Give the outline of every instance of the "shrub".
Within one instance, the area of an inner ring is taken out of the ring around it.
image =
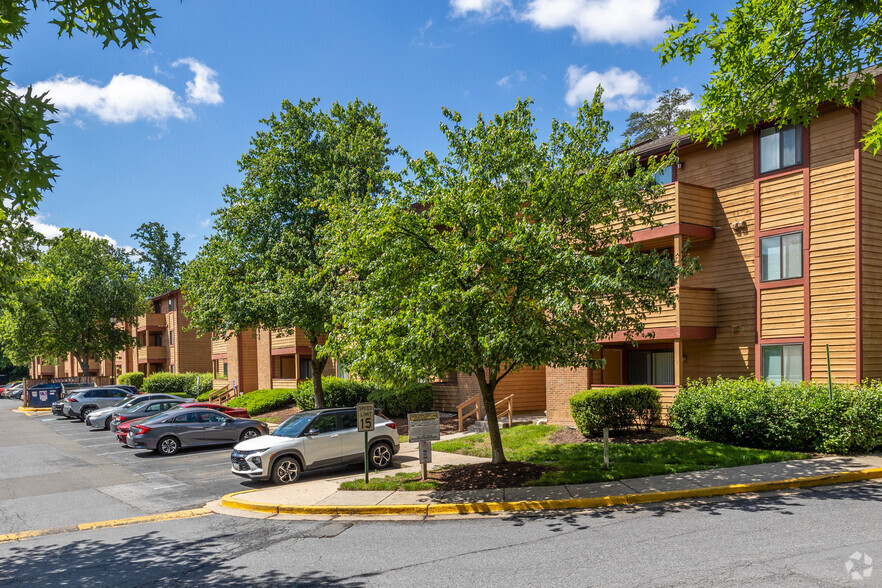
[[[861,385],[835,385],[831,400],[826,384],[809,382],[779,384],[747,378],[729,380],[720,378],[714,381],[690,381],[677,397],[669,410],[671,425],[678,433],[695,438],[757,448],[838,453],[869,452],[882,448],[882,383],[868,381]]]
[[[211,373],[198,373],[194,372],[178,373],[159,372],[151,375],[146,378],[143,385],[144,391],[151,393],[165,393],[177,395],[184,397],[198,397],[211,391],[213,382]]]
[[[346,380],[334,377],[323,377],[322,382],[326,405],[328,408],[339,407],[348,407],[367,400],[371,393],[378,389],[377,385],[368,381]],[[295,393],[295,399],[298,406],[303,410],[315,409],[313,384],[311,380],[299,383]]]
[[[190,391],[192,396],[197,398],[201,396],[205,396],[213,390],[213,374],[210,372],[203,373],[191,372],[182,375],[189,376],[191,380]]]
[[[227,406],[245,408],[252,417],[261,414],[274,410],[284,408],[294,402],[295,393],[295,389],[266,389],[262,390],[256,390],[234,398],[227,403]]]
[[[434,404],[434,390],[431,384],[419,383],[399,388],[387,387],[377,387],[368,397],[368,401],[373,403],[388,417],[405,417],[408,413],[423,412],[431,410]]]
[[[140,372],[128,372],[118,376],[117,382],[121,385],[128,385],[133,386],[138,389],[141,389],[143,385],[145,376]]]
[[[571,397],[570,402],[572,414],[579,431],[588,436],[596,436],[602,433],[603,428],[619,431],[641,426],[648,430],[661,417],[661,395],[658,389],[648,386],[629,386],[614,388],[601,388],[585,390]]]

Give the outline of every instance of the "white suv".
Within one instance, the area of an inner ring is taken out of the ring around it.
[[[303,471],[324,467],[363,462],[364,458],[364,433],[357,430],[356,408],[336,408],[305,411],[290,417],[271,434],[244,441],[235,446],[231,455],[233,474],[256,480],[272,480],[277,483],[286,484],[295,482]],[[400,451],[399,438],[395,423],[377,413],[374,430],[368,433],[369,460],[372,468],[385,468],[392,464],[392,456]]]

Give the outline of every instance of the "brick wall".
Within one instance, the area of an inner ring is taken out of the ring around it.
[[[570,397],[579,392],[588,388],[589,374],[589,368],[558,368],[546,367],[546,399],[548,422],[553,424],[574,425],[570,411],[569,402]]]

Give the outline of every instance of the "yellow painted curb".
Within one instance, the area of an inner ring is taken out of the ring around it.
[[[221,506],[248,511],[279,514],[316,515],[422,515],[473,514],[510,511],[529,511],[591,508],[621,505],[633,505],[685,499],[758,492],[836,484],[882,478],[882,467],[860,470],[780,480],[670,491],[651,492],[588,498],[501,502],[413,504],[388,505],[288,505],[252,502],[237,497],[259,490],[252,490],[227,494],[221,500]]]
[[[52,408],[38,408],[22,407],[18,407],[16,410],[25,414],[39,412],[51,412]]]
[[[0,543],[15,541],[31,538],[65,533],[98,529],[124,526],[154,522],[192,518],[213,514],[213,512],[205,508],[194,509],[128,518],[86,523],[71,526],[6,534],[0,536]]]

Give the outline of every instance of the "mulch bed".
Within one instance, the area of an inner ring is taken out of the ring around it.
[[[654,443],[664,441],[688,441],[689,439],[675,434],[673,430],[666,427],[657,427],[648,432],[643,430],[635,431],[626,431],[615,434],[611,433],[609,439],[611,443],[637,444]],[[576,429],[568,427],[555,432],[549,438],[550,443],[557,444],[603,443],[603,436],[588,438]]]
[[[292,406],[258,415],[259,418],[277,418],[276,423],[280,424],[290,417],[301,411],[296,405],[292,405]]]
[[[434,470],[429,472],[428,479],[439,481],[441,490],[456,490],[489,489],[524,486],[527,482],[538,479],[545,473],[554,469],[548,467],[522,462],[509,462],[496,465],[488,463],[472,464]]]

